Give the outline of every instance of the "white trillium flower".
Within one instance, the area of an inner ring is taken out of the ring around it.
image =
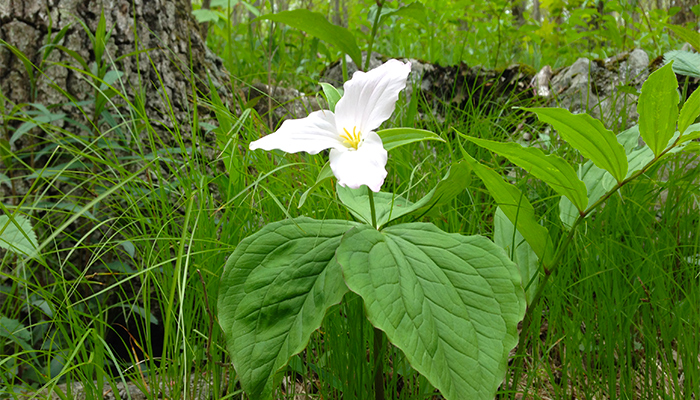
[[[344,94],[335,106],[335,113],[327,110],[314,111],[306,118],[286,120],[276,132],[250,143],[250,150],[263,149],[268,151],[277,149],[290,153],[304,151],[314,155],[325,149],[330,149],[330,166],[340,185],[355,189],[366,184],[374,193],[379,191],[386,177],[387,152],[384,148],[381,139],[374,131],[391,116],[400,93],[405,87],[411,64],[390,59],[383,65],[368,72],[355,72],[352,78],[344,84]]]

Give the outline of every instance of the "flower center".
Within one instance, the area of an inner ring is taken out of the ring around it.
[[[347,143],[351,147],[357,150],[359,145],[361,141],[361,132],[357,131],[357,127],[353,127],[352,134],[347,129],[343,128],[345,133],[340,135],[341,138],[344,139],[343,143]]]

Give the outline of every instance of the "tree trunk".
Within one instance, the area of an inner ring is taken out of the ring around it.
[[[90,101],[96,93],[88,75],[75,69],[84,69],[69,53],[57,48],[53,50],[47,60],[42,60],[47,44],[65,27],[69,26],[64,36],[58,43],[83,58],[91,69],[96,63],[92,43],[82,24],[94,35],[103,11],[107,32],[112,32],[106,43],[103,59],[108,68],[120,71],[124,74],[113,85],[126,93],[127,99],[142,98],[145,114],[152,126],[171,128],[176,125],[186,140],[191,126],[193,86],[200,92],[209,93],[207,78],[209,76],[226,102],[231,99],[230,79],[221,60],[207,49],[192,13],[191,0],[0,0],[0,38],[21,52],[35,66],[41,66],[42,71],[33,70],[29,73],[20,57],[8,48],[0,45],[0,98],[0,108],[0,138],[11,134],[2,118],[10,114],[13,106],[33,102],[48,107],[61,104],[59,110],[75,120],[85,122],[90,119],[90,112],[83,116],[72,103],[87,101],[83,109],[90,110]],[[19,139],[14,143],[13,150],[31,151],[31,141]],[[131,142],[145,139],[134,137]],[[32,108],[24,105],[24,111]],[[32,85],[32,74],[36,79]],[[9,120],[9,125],[17,123]],[[72,65],[74,69],[63,66]]]
[[[671,23],[678,25],[684,25],[690,22],[698,23],[697,18],[692,11],[691,7],[698,4],[698,0],[672,0],[670,6],[673,7],[675,6],[680,8],[679,12],[674,15],[671,19]]]
[[[515,26],[520,27],[524,25],[525,23],[524,13],[526,9],[526,5],[524,0],[513,0],[511,4],[511,10],[514,20]]]

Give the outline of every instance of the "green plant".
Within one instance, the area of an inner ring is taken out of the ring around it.
[[[360,296],[373,327],[374,398],[385,399],[383,363],[385,349],[384,336],[404,354],[410,365],[427,378],[447,398],[492,398],[505,373],[507,356],[516,339],[515,328],[526,305],[517,269],[500,248],[484,237],[449,234],[428,223],[390,224],[401,216],[421,216],[432,207],[458,194],[468,181],[458,171],[465,166],[457,163],[443,185],[439,185],[415,204],[396,194],[379,191],[387,174],[384,170],[387,151],[403,144],[437,138],[429,132],[408,129],[373,132],[390,115],[411,67],[392,60],[369,73],[356,73],[332,111],[317,111],[303,119],[286,121],[278,131],[249,145],[254,149],[318,152],[330,146],[330,168],[337,179],[338,199],[359,222],[301,217],[272,223],[240,243],[227,262],[219,295],[219,320],[227,339],[227,347],[248,396],[264,399],[271,398],[281,378],[279,373],[294,355],[303,351],[314,331],[319,328],[326,313],[350,291]]]

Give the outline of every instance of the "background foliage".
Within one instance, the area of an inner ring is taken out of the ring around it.
[[[10,193],[0,200],[0,229],[7,244],[0,253],[0,398],[15,398],[21,393],[55,389],[59,384],[98,381],[87,388],[90,399],[120,394],[117,384],[133,384],[156,399],[160,390],[173,399],[207,390],[213,398],[242,398],[215,319],[219,278],[227,256],[242,239],[269,222],[302,215],[323,218],[351,218],[338,204],[333,184],[324,183],[297,209],[301,194],[312,185],[323,165],[322,157],[247,152],[247,144],[272,130],[268,117],[252,111],[252,102],[240,94],[229,108],[217,97],[197,99],[188,126],[174,120],[169,130],[156,127],[140,110],[147,99],[125,98],[116,64],[100,45],[109,29],[103,26],[93,32],[94,57],[79,72],[95,86],[91,104],[72,104],[90,122],[76,121],[59,112],[59,104],[10,104],[1,92],[0,182]],[[700,396],[700,221],[697,159],[676,157],[609,199],[601,213],[576,234],[535,315],[521,377],[515,392],[536,398],[687,398]],[[410,16],[391,15],[379,30],[373,49],[389,57],[411,57],[443,64],[464,63],[498,69],[518,61],[534,68],[566,66],[580,57],[604,58],[635,47],[644,48],[652,59],[684,45],[664,24],[673,23],[696,29],[700,8],[689,1],[596,1],[576,0],[508,1],[422,1],[425,12]],[[208,24],[208,46],[222,58],[237,91],[259,81],[316,93],[322,71],[341,56],[338,50],[300,31],[255,17],[282,10],[302,8],[317,11],[354,33],[364,51],[377,3],[371,0],[295,1],[262,1],[212,0],[207,7],[194,4],[196,18]],[[452,128],[482,138],[501,141],[514,135],[501,127],[524,125],[543,132],[541,123],[510,113],[508,122],[498,118],[508,105],[462,110],[440,103],[445,120],[430,117],[415,123],[416,110],[432,116],[431,105],[416,96],[409,102],[402,98],[390,126],[414,126],[438,132],[447,144],[413,144],[391,154],[389,189],[410,198],[420,198],[444,176],[449,165],[461,159],[459,144],[525,192],[549,232],[560,233],[558,200],[552,191],[502,159],[454,135]],[[366,355],[373,342],[371,325],[350,326],[364,311],[357,297],[347,294],[345,303],[332,310],[304,353],[292,360],[278,397],[291,399],[298,391],[324,398],[367,399],[372,394],[372,377]],[[439,209],[436,225],[448,232],[492,235],[496,204],[476,179],[467,190]],[[386,355],[387,393],[398,400],[433,397],[431,385],[409,368],[403,355],[393,347]],[[579,158],[571,149],[544,137],[540,145],[572,162]],[[185,144],[180,133],[192,129],[210,133],[218,139]],[[21,136],[37,144],[31,152],[12,151],[11,142]],[[125,133],[146,132],[145,141],[133,147],[124,146]],[[162,148],[164,136],[175,137],[178,146]],[[35,234],[16,235],[29,221]],[[499,396],[517,395],[504,386]],[[200,118],[200,111],[213,112],[211,119]],[[388,9],[411,3],[391,1]],[[22,181],[32,186],[19,196]],[[477,119],[480,132],[469,131]],[[38,245],[37,255],[24,250]]]

